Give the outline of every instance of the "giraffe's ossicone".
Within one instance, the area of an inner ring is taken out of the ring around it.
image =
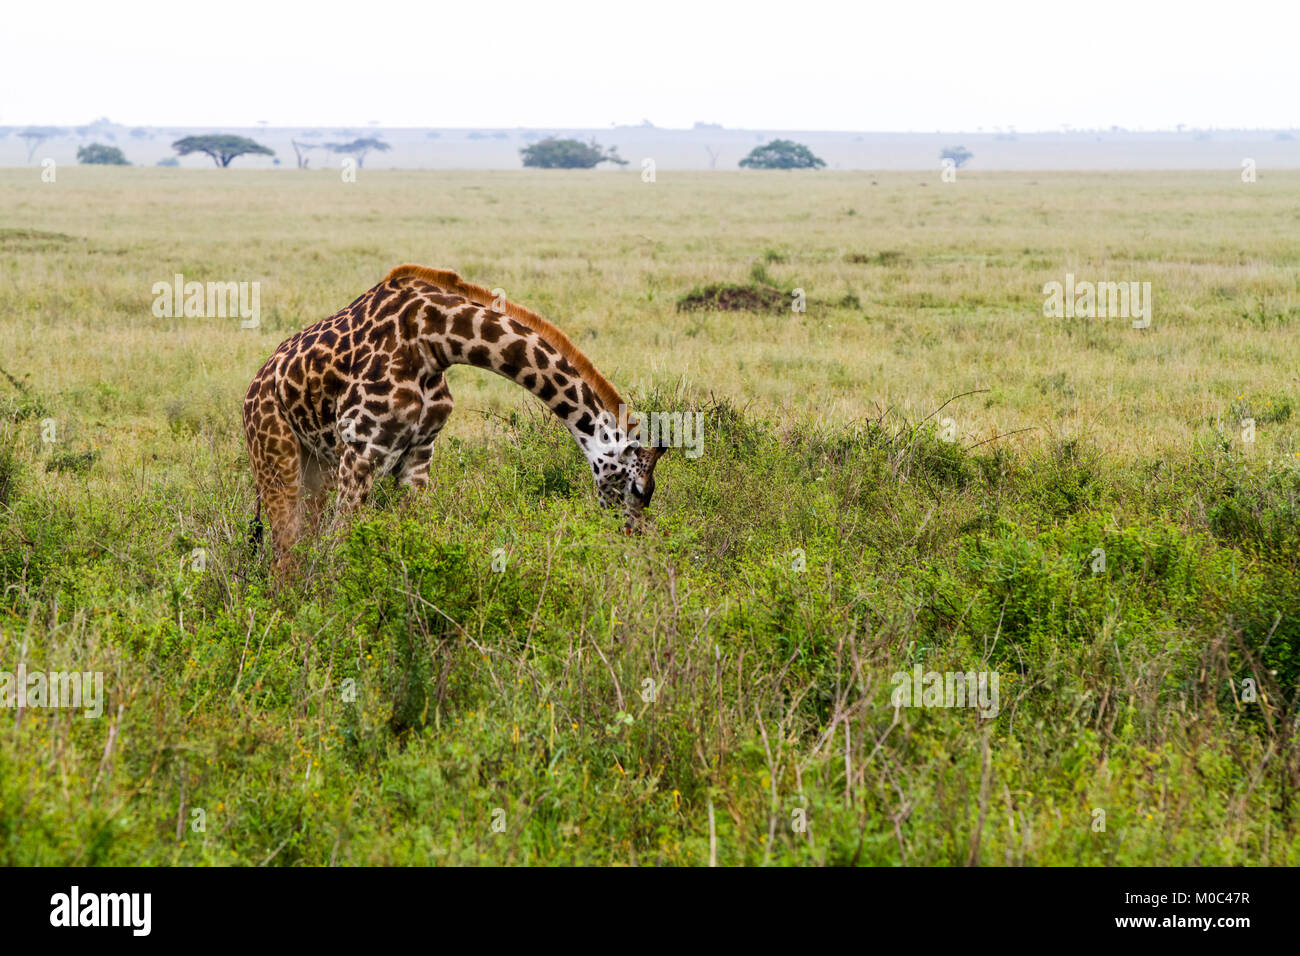
[[[405,264],[339,312],[291,336],[276,349],[254,378],[245,397],[242,416],[259,502],[269,518],[278,572],[287,572],[303,523],[301,509],[306,504],[310,526],[318,525],[327,493],[335,487],[344,512],[363,503],[375,479],[389,473],[416,490],[427,483],[433,444],[454,406],[443,372],[453,364],[475,365],[514,380],[540,398],[567,427],[590,462],[601,504],[621,508],[626,517],[625,530],[634,531],[654,491],[654,469],[663,447],[643,447],[629,437],[624,403],[614,388],[560,330],[536,314],[450,272]]]

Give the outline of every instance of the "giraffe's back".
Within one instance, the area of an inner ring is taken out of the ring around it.
[[[271,355],[253,379],[245,399],[244,418],[250,438],[273,416],[286,424],[305,451],[331,464],[337,463],[347,440],[386,440],[391,444],[418,425],[425,395],[437,390],[441,376],[426,369],[414,345],[402,337],[392,309],[374,310],[379,285],[343,309],[289,337]],[[390,296],[382,304],[392,305]]]

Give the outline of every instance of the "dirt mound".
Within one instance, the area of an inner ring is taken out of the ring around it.
[[[884,250],[873,255],[861,253],[849,253],[844,256],[844,261],[855,264],[866,264],[886,266],[903,264],[906,258],[902,252],[895,250]]]
[[[677,301],[678,312],[691,311],[781,311],[789,307],[790,298],[776,288],[759,284],[743,285],[724,283],[716,283],[692,290]]]

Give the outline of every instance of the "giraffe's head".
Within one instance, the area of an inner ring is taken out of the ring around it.
[[[655,490],[654,469],[665,448],[643,446],[635,439],[624,439],[605,448],[593,461],[598,497],[603,507],[620,507],[625,517],[624,532],[631,534],[639,529],[644,509],[649,505]]]

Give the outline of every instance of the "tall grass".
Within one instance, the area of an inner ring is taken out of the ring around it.
[[[1291,426],[1295,260],[1275,215],[1300,184],[1282,175],[1243,189],[1213,175],[969,176],[953,187],[897,176],[660,176],[365,173],[353,187],[325,175],[69,170],[52,188],[0,171],[3,381],[0,390],[0,669],[103,671],[108,699],[100,720],[57,709],[0,710],[0,863],[329,865],[422,863],[1295,864],[1300,604],[1300,479]],[[450,381],[460,407],[436,451],[430,488],[415,496],[383,483],[361,515],[304,544],[303,576],[278,592],[247,535],[253,500],[238,424],[238,399],[257,364],[287,332],[343,305],[398,261],[453,266],[555,318],[641,408],[705,413],[705,454],[663,458],[649,532],[628,540],[596,505],[579,454],[561,428],[509,384],[462,369]],[[1096,319],[1090,329],[1042,318],[1039,288],[1067,271],[1154,282],[1154,331]],[[263,329],[217,319],[154,319],[148,290],[177,271],[195,279],[263,281]],[[746,280],[758,260],[774,285],[807,289],[808,314],[677,313],[676,299],[697,285]],[[1001,680],[1000,712],[892,706],[895,673],[996,670]],[[1257,442],[1243,443],[1239,420],[1256,419]]]

